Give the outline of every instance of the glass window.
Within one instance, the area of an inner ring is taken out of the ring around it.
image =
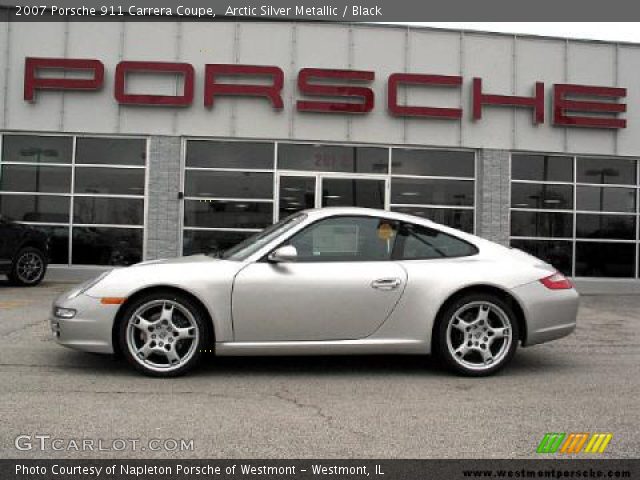
[[[285,234],[300,223],[306,218],[306,214],[302,213],[296,213],[281,220],[277,223],[272,225],[260,232],[256,233],[242,241],[242,242],[225,251],[221,257],[232,260],[240,261],[244,260],[255,253],[266,245],[272,241]]]
[[[415,259],[431,259],[460,257],[474,255],[478,253],[478,249],[474,246],[462,240],[434,229],[422,226],[409,224],[404,224],[401,233],[401,250],[399,256],[400,259],[408,260]]]
[[[72,263],[77,264],[125,266],[140,262],[142,258],[142,247],[143,229],[92,227],[82,227],[74,226],[73,230],[72,251]]]
[[[283,218],[294,213],[305,209],[314,208],[315,204],[315,193],[316,181],[315,177],[289,176],[280,176],[279,183],[279,218]]]
[[[219,168],[254,169],[274,169],[274,143],[240,142],[208,141],[192,140],[187,143],[186,162],[186,167]]]
[[[512,178],[516,180],[549,181],[573,182],[573,157],[526,154],[512,154]]]
[[[69,223],[70,197],[54,196],[18,195],[0,195],[0,212],[2,215],[17,221],[26,222]]]
[[[142,227],[144,223],[144,196],[145,192],[146,140],[142,139],[59,136],[3,135],[2,140],[2,156],[0,160],[0,216],[9,217],[21,222],[28,222],[49,235],[51,262],[57,264],[107,265],[128,265],[142,260],[143,228],[114,228],[122,226]],[[118,168],[109,166],[116,164],[130,166]],[[72,192],[72,178],[75,178],[75,187]],[[7,192],[22,192],[19,194],[1,194]],[[121,195],[137,198],[116,198]],[[86,164],[105,165],[93,167]],[[93,227],[87,225],[103,225]]]
[[[635,212],[636,198],[636,190],[632,188],[612,187],[604,187],[578,186],[576,193],[577,210],[620,212]]]
[[[103,224],[126,225],[142,225],[144,213],[144,201],[140,199],[89,197],[75,197],[74,202],[74,222],[82,224]]]
[[[566,275],[572,275],[572,264],[573,246],[571,241],[528,240],[512,239],[511,246],[528,253],[552,265]]]
[[[146,141],[143,139],[124,139],[102,138],[77,138],[76,143],[76,164],[95,164],[144,166],[146,158]]]
[[[517,208],[542,209],[573,209],[573,186],[567,185],[537,184],[512,183],[511,188],[511,206]]]
[[[373,147],[358,147],[312,144],[294,144],[280,143],[278,147],[278,169],[321,171],[365,173],[376,173],[383,174],[388,173],[388,149]]]
[[[322,207],[341,206],[354,206],[380,209],[384,209],[385,189],[385,180],[357,179],[348,179],[324,178],[322,182]]]
[[[240,243],[254,234],[250,232],[239,231],[212,231],[184,230],[183,255],[190,255],[204,253],[216,256]]]
[[[66,167],[48,166],[0,164],[0,190],[4,191],[25,192],[60,193],[70,193],[71,183],[71,168]]]
[[[544,212],[511,211],[511,235],[515,236],[532,237],[554,237],[573,238],[573,213]]]
[[[473,206],[474,202],[474,181],[456,180],[421,179],[393,178],[391,185],[391,203],[400,204],[447,205]]]
[[[635,185],[637,180],[636,177],[636,167],[637,163],[635,160],[623,159],[597,158],[577,158],[577,181],[581,183],[612,184],[624,184]]]
[[[55,264],[68,264],[69,258],[69,226],[54,226],[32,225],[32,228],[43,232],[48,236],[49,246],[49,251],[50,263]]]
[[[296,247],[298,256],[297,262],[344,261],[375,261],[388,260],[392,254],[397,232],[397,222],[371,217],[333,217],[319,221],[293,236],[288,243]]]
[[[6,162],[60,163],[63,164],[71,164],[72,160],[73,145],[73,141],[72,137],[39,136],[15,135],[4,135],[2,145],[2,159]]]
[[[473,152],[430,150],[402,149],[392,149],[392,174],[434,176],[466,177],[473,178],[474,174],[475,155]]]
[[[218,201],[196,200],[186,200],[184,207],[184,226],[218,228],[263,228],[271,224],[273,220],[273,208],[272,203],[258,202],[238,202]]]
[[[393,207],[392,210],[398,212],[425,218],[435,222],[470,233],[474,232],[474,211],[470,209],[434,208],[414,207]]]
[[[273,193],[273,174],[269,173],[231,172],[209,171],[191,171],[187,170],[185,183],[186,195],[191,196],[227,198],[272,199]]]
[[[75,172],[75,192],[89,194],[93,193],[98,194],[135,195],[144,195],[145,177],[145,169],[124,169],[100,167],[76,167]]]
[[[633,243],[615,243],[593,242],[584,242],[580,241],[576,243],[576,276],[593,277],[633,277],[635,274],[634,270],[636,261],[635,257],[636,245]]]
[[[608,239],[615,239],[632,240],[636,238],[636,221],[635,216],[619,215],[585,214],[578,214],[576,221],[576,237],[581,238]]]
[[[596,158],[582,157],[575,159],[575,184],[571,177],[572,157],[550,157],[535,155],[514,154],[512,164],[512,181],[511,218],[511,236],[516,237],[538,237],[572,239],[567,241],[513,239],[511,244],[551,263],[564,273],[590,277],[634,277],[636,270],[637,231],[639,218],[637,214],[639,191],[637,187],[638,161],[633,159],[617,158]],[[535,184],[521,184],[516,180],[567,182],[573,185]],[[570,212],[552,212],[553,208]],[[539,211],[523,211],[515,209],[531,209]]]

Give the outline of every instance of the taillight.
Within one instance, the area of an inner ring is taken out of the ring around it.
[[[540,279],[540,281],[543,285],[549,289],[554,290],[558,290],[569,289],[573,288],[572,282],[559,272],[554,273],[554,274],[544,278]]]

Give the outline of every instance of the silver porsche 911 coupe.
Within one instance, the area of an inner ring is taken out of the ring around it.
[[[548,264],[525,253],[416,217],[384,211],[356,208],[326,208],[296,213],[217,256],[199,255],[140,263],[130,267],[111,270],[63,295],[54,301],[50,323],[59,344],[84,351],[121,354],[139,371],[154,376],[174,376],[185,373],[207,355],[436,354],[451,370],[474,377],[495,373],[511,360],[519,343],[526,347],[569,335],[576,327],[578,296],[570,281]]]

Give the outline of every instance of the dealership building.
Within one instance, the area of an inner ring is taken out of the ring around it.
[[[0,214],[42,229],[51,235],[52,277],[79,274],[108,266],[224,249],[301,208],[355,205],[415,214],[533,253],[585,284],[639,290],[640,45],[554,38],[362,24],[258,22],[6,22],[7,10],[0,12],[0,110]]]

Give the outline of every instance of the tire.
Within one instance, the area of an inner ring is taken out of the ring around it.
[[[447,368],[463,376],[478,377],[492,375],[506,366],[512,359],[516,351],[519,338],[519,329],[517,317],[508,303],[495,295],[478,293],[461,296],[446,306],[437,319],[436,336],[436,353]]]
[[[169,291],[158,291],[138,298],[125,308],[117,328],[117,333],[120,350],[131,365],[145,375],[156,377],[175,377],[185,374],[199,364],[204,349],[209,343],[210,336],[208,325],[209,321],[208,316],[196,302],[186,295]]]
[[[12,269],[8,276],[11,283],[15,285],[32,287],[38,285],[43,279],[45,275],[47,267],[47,260],[43,251],[34,247],[25,247],[19,250],[12,263]]]

